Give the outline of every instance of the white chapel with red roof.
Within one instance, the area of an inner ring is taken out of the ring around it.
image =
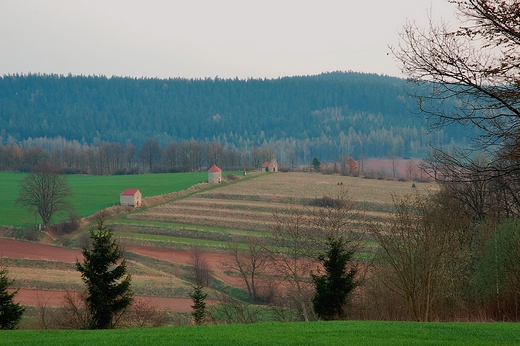
[[[127,189],[120,194],[120,204],[123,206],[133,206],[137,208],[142,206],[142,195],[141,193],[138,189],[132,188],[128,189]]]
[[[208,182],[211,183],[221,183],[222,181],[222,172],[220,168],[214,164],[208,171]]]

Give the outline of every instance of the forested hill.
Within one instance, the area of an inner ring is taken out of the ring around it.
[[[369,74],[335,72],[313,76],[291,77],[275,79],[143,79],[95,76],[17,75],[3,76],[0,80],[0,139],[5,143],[8,139],[18,141],[43,137],[51,138],[59,136],[84,143],[95,144],[103,141],[129,143],[139,146],[148,138],[153,138],[163,145],[175,140],[217,141],[228,147],[248,148],[265,144],[307,146],[307,152],[319,154],[324,158],[336,156],[340,154],[374,156],[387,156],[392,149],[398,156],[413,156],[428,146],[432,137],[426,138],[423,134],[424,124],[420,116],[409,111],[415,107],[415,101],[407,97],[407,88],[412,87],[402,79]],[[436,135],[435,142],[459,141],[463,136],[455,130]]]

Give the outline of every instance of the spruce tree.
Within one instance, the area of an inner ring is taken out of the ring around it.
[[[196,325],[203,325],[205,318],[205,306],[206,308],[205,298],[207,297],[207,293],[203,293],[202,289],[203,287],[202,285],[193,286],[194,292],[189,296],[192,298],[194,305],[191,306],[193,310],[192,315],[194,319]]]
[[[313,306],[316,313],[321,319],[328,320],[334,320],[344,317],[344,309],[349,293],[359,284],[354,280],[358,269],[352,268],[347,272],[346,265],[351,261],[354,251],[347,250],[347,243],[343,237],[336,238],[330,237],[327,240],[327,251],[318,257],[321,262],[325,271],[324,275],[312,275],[312,279],[315,285],[315,294],[312,300]]]
[[[316,172],[319,172],[321,169],[321,163],[317,157],[314,157],[312,161],[311,165]]]
[[[4,266],[0,258],[0,329],[15,329],[20,321],[24,311],[26,309],[18,303],[14,303],[13,298],[18,293],[18,289],[11,293],[6,290],[15,282],[8,277],[8,270],[7,266]]]
[[[81,274],[83,280],[87,286],[88,294],[86,301],[90,314],[89,329],[102,329],[113,328],[117,321],[117,319],[132,302],[133,293],[130,286],[131,282],[131,276],[126,274],[126,261],[122,256],[122,249],[115,239],[113,239],[112,229],[108,229],[104,226],[102,218],[98,222],[97,230],[90,230],[90,236],[92,244],[92,249],[83,248],[84,259],[83,264],[76,262],[77,269]]]

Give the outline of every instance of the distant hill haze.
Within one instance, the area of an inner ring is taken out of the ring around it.
[[[16,142],[30,145],[33,139],[62,137],[67,140],[92,145],[107,141],[141,146],[147,138],[153,138],[164,147],[172,141],[194,140],[204,142],[215,141],[228,148],[250,148],[267,144],[287,155],[294,149],[303,161],[316,156],[323,160],[337,159],[340,155],[358,157],[420,157],[431,144],[462,143],[465,135],[459,127],[448,128],[429,135],[421,114],[415,114],[416,102],[408,96],[413,86],[402,79],[370,74],[335,72],[313,76],[291,77],[275,79],[142,79],[98,76],[14,75],[3,76],[0,80],[0,143]]]

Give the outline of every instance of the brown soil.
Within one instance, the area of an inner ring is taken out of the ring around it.
[[[58,307],[63,306],[63,298],[66,293],[65,291],[51,290],[40,290],[20,289],[15,297],[15,301],[27,306],[35,306]],[[156,306],[160,310],[164,310],[178,312],[191,312],[192,310],[191,306],[193,303],[191,299],[187,298],[168,298],[158,297],[136,296],[135,299],[146,299],[152,306]],[[212,303],[208,301],[207,303]]]
[[[78,250],[73,250],[60,247],[10,239],[0,238],[0,257],[56,261],[62,262],[75,263],[76,258],[81,259],[83,254]],[[187,251],[173,250],[140,246],[131,246],[126,248],[127,251],[174,263],[185,265],[190,265],[190,260],[193,252]],[[21,288],[16,297],[21,301],[23,305],[34,306],[38,305],[38,299],[42,302],[46,302],[46,306],[62,306],[64,291],[48,290],[34,290]],[[206,259],[210,270],[214,272],[216,278],[236,287],[243,287],[242,279],[235,277],[231,277],[224,274],[225,267],[223,261],[231,259],[229,255],[218,253],[203,253]],[[180,312],[186,312],[191,311],[192,299],[180,298],[148,297],[153,305],[157,305],[162,309]]]
[[[161,260],[184,265],[190,265],[190,260],[192,256],[193,252],[184,250],[176,250],[139,246],[129,246],[124,249],[127,251]],[[216,253],[204,253],[204,258],[206,259],[211,270],[217,270],[222,269],[222,262],[231,258],[229,255]]]
[[[126,246],[126,251],[153,258],[178,264],[189,266],[194,252],[183,250],[176,250],[139,246]],[[226,283],[235,287],[245,288],[245,285],[242,279],[224,274],[224,271],[227,270],[226,266],[224,262],[233,260],[230,255],[219,253],[209,253],[205,252],[203,255],[207,262],[209,268],[213,273],[216,278]]]
[[[19,258],[39,260],[48,260],[71,263],[75,263],[77,259],[81,259],[83,256],[80,250],[67,249],[62,247],[16,240],[0,238],[0,256],[10,258]]]

